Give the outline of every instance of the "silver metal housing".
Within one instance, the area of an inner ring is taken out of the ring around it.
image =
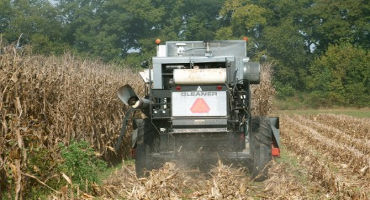
[[[163,74],[163,65],[173,65],[205,63],[227,63],[227,82],[231,84],[241,84],[246,81],[252,83],[259,83],[259,75],[260,67],[254,63],[250,63],[246,53],[246,42],[243,40],[229,40],[225,41],[214,41],[210,42],[196,41],[167,41],[165,47],[161,47],[160,52],[157,57],[153,57],[153,89],[164,89]],[[162,52],[166,50],[166,53]]]

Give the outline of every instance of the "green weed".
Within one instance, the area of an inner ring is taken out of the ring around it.
[[[107,164],[103,161],[99,159],[95,156],[94,151],[87,142],[83,141],[73,142],[68,146],[61,145],[61,155],[64,161],[60,167],[61,171],[71,177],[73,184],[79,184],[80,189],[84,190],[89,187],[89,183],[94,183],[92,182],[98,183],[100,179],[99,178],[99,173],[103,172],[107,168]]]

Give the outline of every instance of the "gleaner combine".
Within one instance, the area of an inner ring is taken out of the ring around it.
[[[128,84],[119,89],[118,95],[121,100],[133,110],[141,110],[146,116],[142,119],[133,119],[132,146],[136,153],[136,170],[137,176],[145,176],[145,171],[159,167],[162,163],[172,160],[194,164],[201,168],[215,162],[220,159],[226,162],[238,163],[249,168],[253,177],[263,180],[266,175],[267,163],[275,156],[279,156],[279,118],[270,118],[259,116],[251,117],[251,99],[250,84],[260,84],[260,63],[250,62],[246,54],[246,40],[204,42],[200,41],[170,41],[163,45],[157,39],[157,56],[152,58],[152,66],[140,73],[145,82],[146,88],[146,97],[138,97]],[[122,140],[118,140],[118,148]]]

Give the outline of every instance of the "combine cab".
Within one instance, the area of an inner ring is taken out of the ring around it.
[[[250,62],[246,54],[246,40],[237,41],[215,41],[211,42],[193,41],[171,41],[157,47],[157,56],[152,58],[152,68],[147,69],[140,73],[146,84],[146,97],[138,97],[129,85],[121,87],[118,93],[120,99],[134,110],[141,110],[147,117],[143,119],[134,119],[133,146],[136,156],[136,171],[138,176],[146,175],[144,171],[159,167],[164,162],[173,160],[195,165],[205,168],[219,159],[248,167],[253,177],[262,180],[266,175],[266,164],[275,156],[279,156],[279,118],[269,118],[262,116],[251,116],[251,101],[250,84],[260,84],[260,63]]]

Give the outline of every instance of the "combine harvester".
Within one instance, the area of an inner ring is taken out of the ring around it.
[[[138,97],[128,84],[119,89],[118,95],[124,104],[131,107],[131,111],[140,110],[146,115],[145,119],[133,119],[134,130],[132,134],[132,147],[135,151],[137,176],[145,176],[145,171],[157,168],[166,161],[176,161],[194,164],[201,168],[215,163],[220,159],[225,162],[235,163],[249,168],[253,177],[257,180],[265,180],[267,173],[267,163],[275,156],[279,156],[280,152],[279,131],[279,118],[268,118],[264,116],[251,116],[251,99],[250,84],[260,84],[260,63],[250,62],[246,54],[246,40],[204,42],[200,41],[170,41],[163,45],[159,45],[161,40],[157,39],[157,56],[152,58],[152,66],[140,73],[146,84],[146,97]],[[127,112],[122,133],[116,147],[120,147],[125,130],[125,126],[130,115]]]

